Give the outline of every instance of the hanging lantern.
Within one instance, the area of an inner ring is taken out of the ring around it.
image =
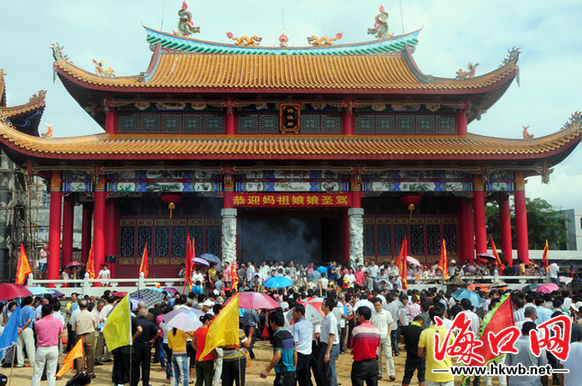
[[[161,198],[163,202],[168,204],[168,207],[170,211],[170,219],[172,219],[172,212],[174,208],[175,210],[175,204],[180,203],[183,197],[179,194],[171,193],[165,193],[163,194],[162,194]]]
[[[410,211],[410,218],[412,217],[412,213],[415,209],[415,205],[418,205],[420,202],[422,197],[420,194],[416,193],[409,193],[400,197],[401,202],[406,205],[408,206],[408,210]]]

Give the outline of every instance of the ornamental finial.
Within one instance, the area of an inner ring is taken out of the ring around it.
[[[279,45],[282,47],[287,47],[289,42],[289,37],[284,33],[283,33],[278,37]]]
[[[200,26],[194,26],[192,19],[192,13],[186,10],[188,7],[186,2],[184,1],[181,8],[178,13],[180,17],[178,22],[178,26],[179,32],[173,31],[173,35],[186,38],[190,35],[194,33],[200,33]]]
[[[384,9],[382,4],[379,9],[380,13],[374,18],[375,20],[374,27],[368,29],[368,34],[375,35],[379,40],[386,39],[389,35],[388,36],[389,27],[387,21],[389,15]]]
[[[64,52],[64,47],[65,46],[61,47],[58,42],[54,43],[50,43],[51,45],[50,49],[51,48],[54,60],[56,61],[63,60],[68,63],[73,64],[70,60],[68,56]]]
[[[46,124],[47,128],[48,128],[46,132],[42,133],[41,134],[41,138],[52,138],[53,134],[53,128],[52,130],[53,124]]]
[[[115,77],[114,72],[114,70],[110,67],[106,69],[104,67],[103,62],[102,60],[98,61],[97,62],[94,58],[93,61],[94,65],[95,63],[95,71],[97,75],[105,77]]]
[[[474,66],[472,63],[468,63],[468,71],[463,71],[465,70],[459,69],[456,73],[456,78],[454,79],[458,80],[473,79],[475,74],[476,68],[479,64],[480,63],[476,63]]]
[[[522,126],[523,130],[522,134],[524,139],[529,140],[534,138],[534,135],[529,133],[528,130],[528,128],[531,126],[527,125],[529,126]]]
[[[240,38],[235,38],[232,32],[227,32],[226,35],[228,38],[234,40],[238,46],[250,47],[251,46],[259,46],[262,40],[262,37],[257,37],[259,36],[255,35],[251,37],[243,36]]]
[[[509,64],[517,64],[517,63],[519,59],[520,51],[520,47],[516,48],[515,46],[510,50],[508,50],[508,54],[506,58],[505,57],[500,67],[502,67]]]
[[[579,124],[577,125],[582,128],[582,112],[578,111],[574,112],[576,113],[573,113],[566,123],[564,124],[560,130],[564,130],[575,124]]]
[[[318,37],[314,35],[310,37],[307,37],[308,43],[313,46],[316,47],[328,46],[332,46],[334,41],[340,40],[343,36],[343,33],[339,33],[337,34],[336,34],[335,38],[331,38],[324,37],[318,38]]]

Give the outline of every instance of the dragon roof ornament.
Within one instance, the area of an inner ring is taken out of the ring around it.
[[[374,28],[368,28],[368,34],[376,36],[379,40],[386,39],[388,36],[389,26],[387,22],[389,15],[384,8],[382,4],[379,9],[379,13],[375,18]],[[390,37],[394,36],[392,34]]]
[[[477,63],[473,65],[472,63],[468,63],[468,71],[463,71],[465,70],[460,69],[456,72],[456,76],[455,78],[456,80],[460,80],[473,79],[475,75],[476,67],[480,64],[478,63]]]
[[[519,46],[517,49],[515,46],[510,50],[508,50],[508,54],[507,56],[502,62],[499,67],[503,67],[503,66],[511,64],[517,64],[517,63],[519,59],[519,55],[521,54]]]
[[[560,128],[560,130],[564,130],[572,126],[577,124],[579,126],[578,127],[582,128],[582,112],[578,111],[574,112],[576,113],[573,113],[566,123]]]
[[[235,38],[232,32],[227,32],[226,35],[229,39],[231,39],[235,41],[237,46],[249,47],[254,46],[259,46],[262,40],[262,37],[257,37],[259,36],[255,35],[251,37],[243,36],[240,38]]]
[[[315,47],[328,47],[333,46],[333,42],[339,40],[343,37],[343,33],[337,33],[335,37],[330,39],[331,38],[324,37],[318,38],[317,36],[313,35],[311,37],[307,37],[307,40],[309,44]]]
[[[57,61],[62,60],[67,63],[74,64],[64,52],[64,47],[65,46],[61,47],[58,42],[54,43],[51,43],[51,48],[54,60]]]
[[[173,31],[174,35],[182,37],[188,37],[192,34],[196,33],[200,33],[200,26],[194,26],[192,19],[192,13],[187,10],[188,6],[185,0],[182,5],[182,8],[177,12],[180,17],[178,23],[178,31]]]

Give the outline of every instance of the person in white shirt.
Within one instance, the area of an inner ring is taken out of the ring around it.
[[[101,282],[102,286],[108,287],[110,283],[109,282],[108,280],[111,279],[111,274],[108,268],[107,264],[103,264],[102,268],[99,272],[98,275],[98,279],[101,279],[106,280],[106,281]]]
[[[472,311],[473,307],[469,299],[461,299],[461,308],[464,310],[460,312],[465,314],[467,318],[471,321],[470,330],[474,333],[475,341],[479,335],[480,323],[479,317]],[[474,385],[478,385],[480,383],[479,378],[481,377],[475,376],[473,383]],[[470,383],[470,377],[468,377],[468,383]]]
[[[356,280],[356,279],[353,268],[349,268],[348,275],[347,273],[344,277],[344,281],[348,280],[347,281],[347,283],[349,287],[353,287]]]
[[[373,259],[368,267],[368,273],[369,273],[372,280],[376,281],[377,275],[378,277],[379,268],[376,264],[374,260]]]
[[[320,353],[318,360],[318,370],[328,382],[328,386],[338,386],[335,363],[339,356],[339,345],[338,322],[332,312],[336,304],[336,300],[327,296],[322,303],[321,308],[325,315],[324,319],[321,323],[321,327],[320,342],[321,342]]]
[[[384,353],[386,364],[386,372],[389,377],[389,381],[391,382],[395,381],[395,368],[392,355],[391,338],[392,325],[394,322],[392,318],[391,313],[383,308],[382,300],[377,297],[371,300],[374,306],[370,323],[379,329],[381,341],[377,351],[377,357],[379,373],[378,374],[378,380],[382,379],[382,351]]]
[[[550,276],[550,280],[554,283],[559,286],[559,282],[558,275],[559,268],[558,264],[554,262],[555,263],[550,264],[548,268],[549,274]]]

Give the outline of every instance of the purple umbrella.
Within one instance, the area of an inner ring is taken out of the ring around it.
[[[179,291],[172,287],[165,287],[162,289],[169,293],[167,294],[172,294],[172,295],[178,292]]]
[[[207,260],[200,258],[196,257],[191,260],[194,262],[202,265],[209,266],[209,262]]]
[[[144,299],[134,298],[130,298],[131,308],[133,310],[137,309],[138,303],[141,301],[145,301]]]

